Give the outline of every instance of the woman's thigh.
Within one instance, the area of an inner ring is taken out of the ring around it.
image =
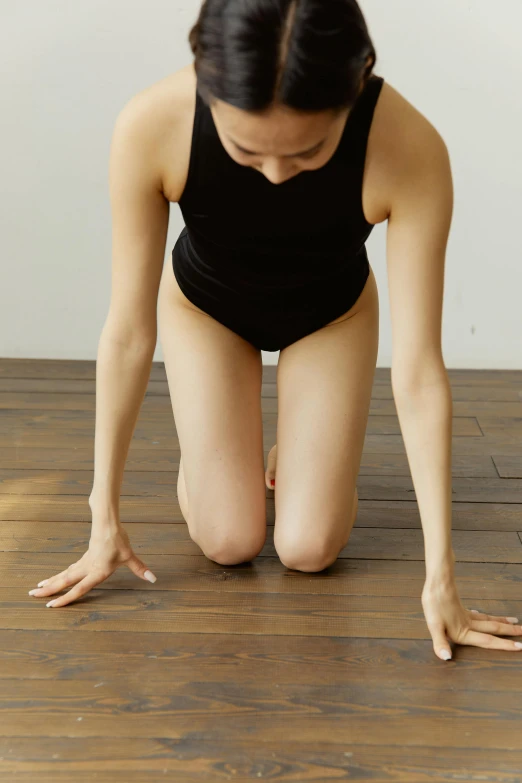
[[[191,536],[211,559],[228,564],[252,559],[263,546],[266,535],[266,509],[261,398],[262,362],[259,350],[189,302],[180,290],[170,265],[166,265],[162,277],[158,300],[158,327],[182,458],[189,513],[187,522]]]
[[[378,293],[374,274],[370,269],[370,275],[359,299],[346,314],[281,351],[277,372],[278,406],[274,542],[280,558],[288,567],[303,570],[321,570],[334,561],[347,540],[353,523],[352,510],[367,424],[378,349],[379,327],[379,310]]]

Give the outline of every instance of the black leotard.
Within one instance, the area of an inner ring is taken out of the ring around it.
[[[384,80],[374,73],[349,114],[338,148],[328,162],[320,169],[304,171],[280,184],[274,185],[260,172],[237,163],[228,155],[218,136],[210,110],[197,92],[188,176],[185,188],[179,203],[185,224],[172,252],[173,270],[181,290],[192,303],[261,350],[277,351],[323,326],[346,312],[359,298],[370,272],[365,243],[373,228],[363,215],[362,188],[368,138],[376,105]]]

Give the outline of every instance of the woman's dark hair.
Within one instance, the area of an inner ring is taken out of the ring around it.
[[[354,105],[361,86],[365,85],[375,65],[376,53],[365,20],[356,0],[204,0],[197,23],[190,29],[189,42],[194,56],[200,94],[206,102],[219,99],[246,111],[263,111],[275,102],[301,111],[341,110]]]

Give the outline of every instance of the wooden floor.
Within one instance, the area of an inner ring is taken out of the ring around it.
[[[453,661],[437,660],[419,601],[425,574],[422,530],[392,394],[389,369],[377,369],[359,480],[359,514],[348,545],[332,568],[313,574],[286,570],[273,548],[274,494],[267,490],[268,537],[264,551],[251,563],[226,568],[208,560],[190,538],[175,496],[179,451],[163,364],[154,364],[128,458],[121,501],[122,519],[135,549],[159,578],[149,586],[124,567],[78,602],[54,611],[27,592],[80,557],[89,540],[95,411],[95,362],[0,360],[0,781],[97,783],[267,780],[306,783],[344,780],[411,783],[442,781],[522,781],[522,654],[453,645]],[[453,535],[459,591],[466,607],[522,618],[522,371],[449,371],[454,398]],[[277,404],[274,367],[265,367],[263,394],[266,455],[273,444]]]

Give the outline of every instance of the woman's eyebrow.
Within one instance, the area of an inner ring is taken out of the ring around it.
[[[324,144],[327,138],[323,138],[322,140],[311,147],[307,149],[297,153],[291,155],[283,156],[281,157],[296,157],[304,155],[313,151],[317,149]],[[253,154],[251,155],[262,154],[257,152],[246,149],[240,145],[233,139],[229,135],[228,138],[238,149],[247,154]]]

